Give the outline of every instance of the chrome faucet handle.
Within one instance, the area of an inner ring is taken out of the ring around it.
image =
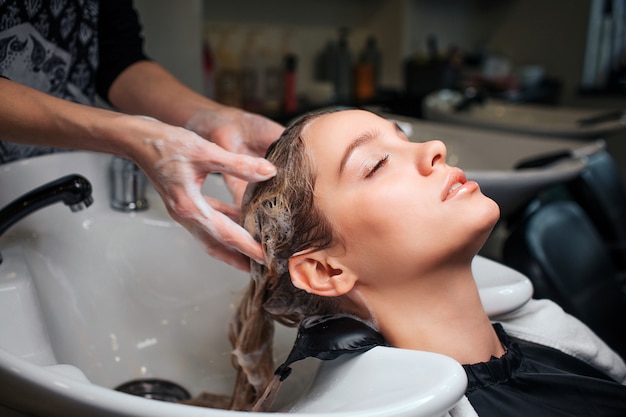
[[[145,175],[133,161],[115,156],[112,160],[110,169],[111,175],[111,207],[116,210],[127,212],[144,210],[148,208],[148,202],[145,197],[145,193],[147,184],[147,179]]]

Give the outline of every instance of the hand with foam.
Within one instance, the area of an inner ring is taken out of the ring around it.
[[[133,117],[142,131],[144,140],[132,159],[142,168],[162,198],[171,217],[183,226],[202,243],[209,254],[241,270],[249,271],[249,261],[246,256],[263,263],[263,253],[259,244],[239,224],[239,206],[246,183],[267,180],[275,175],[275,167],[264,159],[252,154],[266,151],[260,141],[245,135],[261,131],[253,123],[263,126],[263,118],[242,112],[233,112],[233,121],[216,118],[213,123],[206,118],[204,128],[213,127],[211,136],[224,147],[210,141],[187,129],[169,125],[153,119]],[[207,176],[214,172],[220,172],[231,178],[228,182],[236,204],[231,204],[203,195],[201,188]],[[266,129],[268,143],[275,130],[281,131],[281,126],[268,121]],[[246,125],[233,123],[236,116],[253,122]]]
[[[269,145],[277,139],[284,129],[281,125],[259,115],[246,112],[236,108],[221,105],[218,109],[202,110],[194,114],[185,125],[186,128],[219,145],[226,150],[239,154],[255,156],[264,156]],[[240,205],[247,183],[243,177],[234,173],[223,177],[234,198],[235,203]],[[245,171],[243,166],[237,170],[242,175]]]
[[[162,67],[153,61],[143,60],[128,67],[116,78],[109,90],[108,99],[119,112],[82,105],[61,99],[16,82],[0,78],[0,89],[7,100],[0,102],[0,136],[3,140],[30,145],[86,150],[113,154],[130,159],[137,163],[147,175],[163,199],[171,216],[199,239],[205,246],[209,254],[242,270],[249,270],[249,261],[246,255],[262,262],[263,256],[260,245],[238,224],[239,208],[246,182],[266,180],[275,174],[275,168],[262,158],[268,146],[279,136],[284,128],[266,118],[220,104],[208,99],[185,86]],[[202,195],[201,188],[208,174],[214,172],[224,173],[236,205],[229,204]],[[147,115],[154,119],[129,115]]]
[[[143,61],[132,65],[120,74],[110,88],[109,101],[127,114],[139,114],[154,117],[164,123],[153,123],[152,127],[144,125],[151,133],[146,136],[144,129],[122,139],[122,147],[132,147],[127,153],[143,168],[163,198],[172,217],[195,235],[206,247],[210,254],[240,269],[249,270],[249,261],[244,254],[258,260],[263,260],[261,247],[251,236],[236,224],[243,192],[248,181],[264,181],[275,174],[274,167],[263,159],[267,147],[279,137],[284,128],[264,117],[220,104],[201,95],[185,86],[163,67],[152,61]],[[207,175],[212,172],[222,172],[234,199],[234,206],[203,196],[200,189]],[[153,139],[153,146],[137,149],[137,139],[147,137]],[[163,147],[159,151],[157,143]]]

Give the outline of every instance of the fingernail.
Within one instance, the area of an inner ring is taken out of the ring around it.
[[[261,265],[265,265],[265,260],[261,258],[254,258],[254,261]]]

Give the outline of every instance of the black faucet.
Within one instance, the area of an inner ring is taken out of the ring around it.
[[[73,213],[88,207],[93,203],[92,190],[91,184],[85,177],[75,174],[65,176],[36,188],[17,198],[0,210],[0,237],[8,229],[17,222],[28,215],[42,208],[61,201],[70,208]]]

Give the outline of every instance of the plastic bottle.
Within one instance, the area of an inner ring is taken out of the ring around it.
[[[322,51],[320,51],[316,59],[315,66],[315,79],[318,81],[326,81],[334,83],[336,71],[336,63],[337,47],[336,42],[329,40]]]
[[[363,49],[355,66],[354,73],[354,96],[357,101],[365,101],[373,99],[378,91],[380,81],[381,54],[377,47],[375,38],[369,36]]]
[[[352,88],[353,84],[352,79],[352,58],[348,43],[348,36],[349,30],[344,27],[339,30],[339,39],[335,59],[335,86],[336,98],[338,102],[343,103],[349,102],[352,98]]]

